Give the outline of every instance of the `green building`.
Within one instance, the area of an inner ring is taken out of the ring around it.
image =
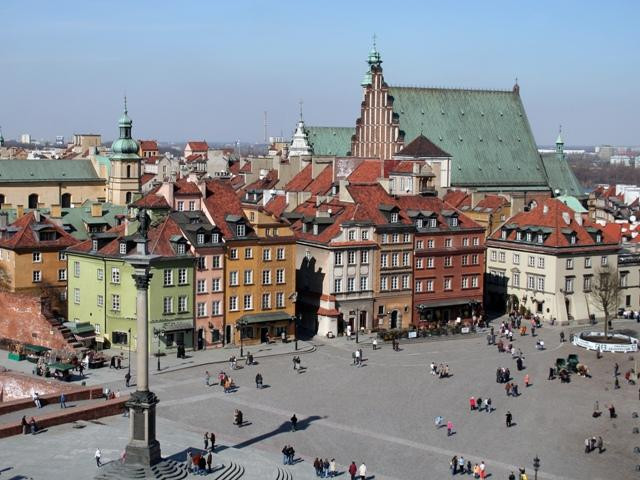
[[[136,254],[136,224],[132,222],[120,225],[106,232],[93,234],[89,239],[67,249],[68,271],[68,317],[70,321],[91,323],[95,327],[98,342],[105,348],[128,348],[130,341],[132,350],[136,348],[136,290],[130,258]],[[174,220],[167,217],[158,219],[148,232],[148,248],[151,259],[151,279],[148,292],[149,346],[151,352],[171,350],[182,344],[185,348],[193,348],[194,332],[195,258],[191,253],[189,243]]]

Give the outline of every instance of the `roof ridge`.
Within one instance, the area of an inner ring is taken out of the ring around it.
[[[489,88],[456,87],[433,86],[421,85],[389,85],[389,88],[401,88],[405,89],[428,90],[440,90],[463,91],[483,92],[498,93],[514,93],[512,88],[507,89]]]

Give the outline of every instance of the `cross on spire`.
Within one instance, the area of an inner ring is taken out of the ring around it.
[[[299,101],[299,107],[300,121],[303,121],[303,101],[301,98]]]
[[[374,32],[373,37],[373,47],[375,51],[376,48],[376,44],[377,36]]]
[[[124,98],[124,113],[126,114],[128,113],[127,106],[127,97],[125,93]]]

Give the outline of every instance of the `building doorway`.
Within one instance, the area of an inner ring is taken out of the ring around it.
[[[232,330],[231,325],[226,325],[225,328],[225,332],[224,341],[225,345],[227,345],[231,344]]]
[[[398,328],[398,312],[397,310],[393,310],[391,313],[390,322],[390,327],[391,329],[395,329]]]
[[[268,341],[269,327],[261,327],[260,332],[260,339],[261,343],[267,343]]]
[[[358,328],[362,330],[364,327],[366,330],[367,324],[367,312],[365,311],[360,311],[359,314],[359,323]]]
[[[571,303],[569,298],[565,298],[565,306],[566,310],[567,320],[571,320],[572,319],[571,312]]]
[[[197,339],[197,348],[198,350],[202,350],[204,347],[204,329],[200,328],[199,330],[198,328]]]

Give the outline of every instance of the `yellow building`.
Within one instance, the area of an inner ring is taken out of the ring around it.
[[[505,220],[511,216],[511,203],[504,197],[497,195],[485,195],[474,207],[464,206],[460,208],[465,215],[481,225],[485,228],[485,237],[487,237],[505,222]]]

